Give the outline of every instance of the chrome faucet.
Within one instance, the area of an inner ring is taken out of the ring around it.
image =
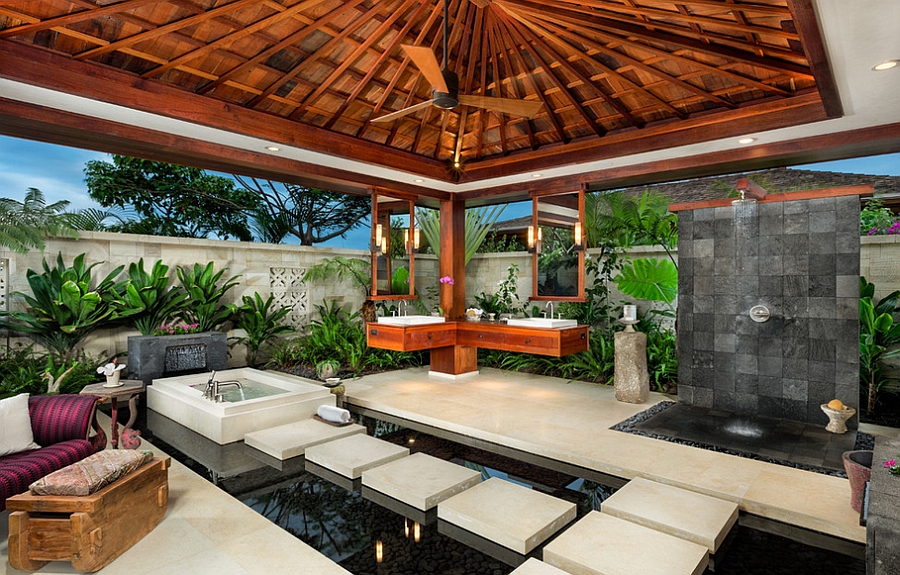
[[[545,303],[545,308],[548,307],[550,308],[550,313],[549,315],[550,319],[553,319],[553,311],[554,307],[553,305],[554,301],[547,301],[546,305]]]
[[[222,396],[219,392],[219,387],[229,385],[234,385],[243,390],[242,384],[238,381],[233,381],[219,382],[215,379],[216,371],[212,370],[203,395],[204,398],[215,402],[220,402],[224,401]]]
[[[407,300],[399,300],[399,302],[398,306],[400,310],[399,315],[409,316],[409,301]]]

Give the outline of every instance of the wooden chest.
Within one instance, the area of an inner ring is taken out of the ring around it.
[[[9,519],[9,562],[15,569],[31,571],[37,570],[50,561],[70,561],[76,570],[93,573],[107,565],[157,526],[165,514],[168,502],[167,470],[171,459],[167,457],[154,457],[151,461],[93,494],[85,496],[60,496],[21,494],[7,499],[7,507],[11,512]]]

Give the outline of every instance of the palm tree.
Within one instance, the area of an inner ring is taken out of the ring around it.
[[[44,249],[45,245],[44,238],[57,236],[77,238],[78,234],[70,225],[64,213],[70,202],[64,199],[48,205],[42,192],[36,188],[28,188],[23,202],[8,198],[0,198],[0,245],[5,246],[18,253],[26,253],[32,248]]]

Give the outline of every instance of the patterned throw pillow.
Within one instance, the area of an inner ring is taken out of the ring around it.
[[[104,450],[48,475],[28,486],[33,495],[51,495],[82,496],[92,494],[151,460],[153,456],[149,451],[142,452],[130,450]]]
[[[29,412],[29,394],[24,393],[12,397],[0,400],[0,451],[0,456],[7,455],[40,448],[38,444],[34,442],[33,432]]]

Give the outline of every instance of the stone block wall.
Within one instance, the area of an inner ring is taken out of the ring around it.
[[[824,424],[828,421],[819,406],[835,398],[858,408],[858,277],[860,272],[859,197],[848,196],[679,211],[679,300],[678,317],[679,401],[743,413]],[[766,305],[772,317],[762,324],[752,321],[749,311],[755,305]]]

